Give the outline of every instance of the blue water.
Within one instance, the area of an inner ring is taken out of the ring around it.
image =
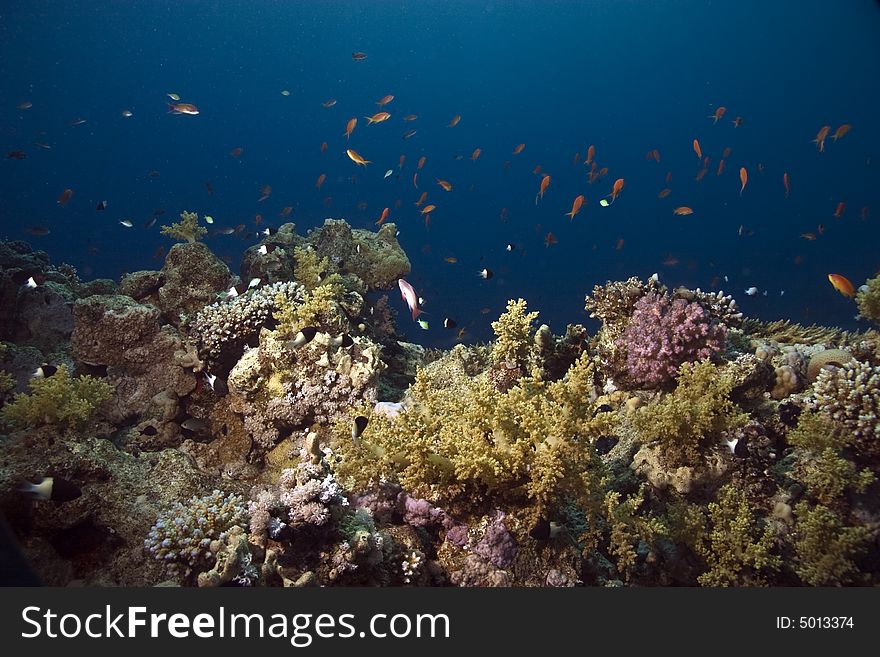
[[[876,2],[625,2],[186,2],[5,2],[0,10],[0,151],[25,150],[27,159],[0,161],[0,238],[27,240],[88,278],[161,267],[153,253],[171,240],[141,226],[161,207],[166,224],[185,208],[214,216],[218,226],[252,225],[256,213],[277,226],[281,208],[289,206],[300,234],[333,216],[368,229],[388,205],[414,269],[409,279],[426,299],[430,331],[405,326],[408,336],[427,344],[450,345],[454,332],[441,329],[444,316],[467,328],[467,340],[490,338],[490,324],[509,298],[524,297],[558,333],[570,322],[587,322],[582,298],[598,282],[657,272],[668,285],[710,286],[715,278],[749,316],[856,327],[854,304],[830,287],[827,273],[842,273],[858,285],[880,268],[877,106],[880,99],[880,9]],[[238,236],[216,236],[207,243],[236,269],[247,243]],[[819,154],[812,141],[821,126],[849,123],[853,130]],[[589,186],[583,158],[590,143],[609,175]],[[167,91],[199,106],[199,117],[166,114]],[[369,127],[363,117],[378,111],[374,101],[393,93],[390,121]],[[414,204],[423,190],[437,207],[427,228]],[[691,144],[695,137],[711,160],[704,180],[693,180],[700,166]],[[603,209],[598,202],[621,176],[627,185],[614,205]],[[536,164],[553,179],[538,206]],[[344,153],[351,146],[374,164],[357,168]],[[579,193],[588,201],[572,222],[564,216]],[[732,148],[723,176],[714,174],[724,147]],[[416,190],[411,178],[422,155],[428,157]],[[798,237],[821,224],[826,228],[815,242]],[[349,143],[342,134],[352,116],[360,119]],[[55,201],[65,187],[75,191],[66,208]],[[739,167],[748,168],[749,183],[740,198]],[[52,229],[44,238],[26,234],[33,224]],[[398,293],[391,291],[403,325],[408,320]],[[679,204],[695,208],[689,217],[672,216]],[[719,105],[728,109],[716,126],[709,117]],[[793,191],[786,200],[781,179],[788,171]],[[656,198],[671,171],[670,197]],[[274,189],[268,201],[256,202],[265,183]],[[476,277],[484,265],[496,273],[488,282]],[[437,177],[455,185],[449,194],[434,183]],[[847,204],[842,219],[832,217],[839,200]],[[651,149],[660,150],[660,164],[644,158]],[[314,184],[321,172],[328,176],[321,191]],[[126,216],[136,223],[132,230],[117,223]],[[365,61],[352,61],[353,51],[368,53]],[[544,248],[548,230],[559,244]],[[761,290],[754,298],[742,292],[751,285]],[[401,154],[407,158],[400,176],[395,175]],[[460,125],[445,126],[458,113]]]

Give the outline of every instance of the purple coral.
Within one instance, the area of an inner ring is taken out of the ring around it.
[[[676,375],[681,364],[709,358],[725,348],[727,331],[726,326],[713,321],[700,304],[682,299],[671,300],[668,296],[649,293],[637,301],[629,325],[614,345],[626,351],[625,371],[632,384],[648,387],[657,387],[673,379]]]
[[[500,512],[487,528],[482,538],[473,548],[473,552],[498,568],[508,568],[513,562],[517,553],[517,546],[514,538],[503,522],[504,514]]]

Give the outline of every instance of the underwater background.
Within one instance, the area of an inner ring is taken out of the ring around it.
[[[345,218],[353,227],[371,228],[387,206],[413,264],[410,280],[424,299],[430,330],[406,332],[423,345],[450,346],[456,337],[441,327],[444,317],[454,318],[468,342],[491,338],[490,323],[510,297],[524,297],[556,331],[570,321],[586,322],[582,297],[595,283],[658,272],[664,283],[732,292],[748,316],[857,328],[852,304],[827,283],[832,271],[859,282],[877,272],[878,171],[872,159],[880,140],[876,114],[880,73],[880,10],[876,2],[606,2],[137,2],[6,2],[0,16],[0,151],[24,151],[26,159],[5,159],[0,177],[0,236],[30,241],[88,277],[118,277],[124,272],[158,267],[154,252],[171,241],[143,225],[161,208],[173,217],[187,209],[213,216],[218,227],[245,225],[243,233],[211,236],[206,242],[235,269],[259,213],[266,227],[292,220],[302,234],[329,216]],[[819,153],[812,139],[823,125],[853,125],[851,132]],[[199,116],[166,114],[167,92],[199,107]],[[590,144],[607,175],[589,185],[585,154]],[[427,227],[415,203],[423,190],[436,208]],[[599,207],[618,177],[626,187],[613,206]],[[703,165],[691,147],[696,137],[709,161],[704,179],[693,180]],[[369,127],[363,117],[381,109],[391,111],[390,120]],[[349,146],[373,163],[363,169],[345,157]],[[586,204],[573,221],[564,216],[580,193]],[[553,179],[541,203],[534,202],[544,173]],[[740,197],[739,167],[748,168],[748,185]],[[360,120],[349,141],[343,134],[350,117]],[[715,174],[725,147],[732,149],[721,176]],[[428,157],[415,188],[412,179],[421,156]],[[64,207],[55,201],[65,188],[75,193]],[[52,233],[35,238],[26,231],[35,225]],[[694,208],[691,216],[673,216],[678,205]],[[382,109],[374,103],[388,93],[395,99]],[[719,106],[728,110],[716,125],[711,117]],[[477,277],[484,266],[495,272],[489,281]],[[435,183],[438,178],[454,184],[448,194]],[[785,171],[791,178],[789,198],[782,185]],[[847,206],[841,218],[833,217],[839,201]],[[256,202],[267,183],[272,197]],[[559,241],[545,248],[548,231]],[[644,158],[656,148],[662,161]]]

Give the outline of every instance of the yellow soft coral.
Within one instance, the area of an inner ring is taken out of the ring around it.
[[[294,273],[295,280],[302,285],[309,291],[313,290],[320,285],[329,265],[329,261],[327,257],[320,258],[314,249],[297,246],[294,249],[294,256],[295,260]]]
[[[497,337],[492,350],[492,359],[493,363],[520,365],[525,364],[534,349],[534,344],[532,338],[532,324],[538,316],[538,312],[526,313],[527,303],[522,299],[508,301],[506,312],[500,316],[498,320],[492,323],[492,327]]]
[[[292,337],[300,330],[306,327],[315,326],[327,331],[338,331],[345,326],[345,318],[337,302],[345,291],[336,276],[331,276],[325,283],[305,293],[301,302],[297,302],[282,294],[277,295],[276,303],[280,309],[273,315],[278,324],[278,333],[283,336]]]
[[[162,226],[160,230],[161,234],[166,235],[178,240],[192,243],[198,241],[208,233],[207,228],[198,225],[198,214],[194,212],[184,211],[180,215],[181,221],[167,226]]]
[[[78,378],[72,378],[66,366],[61,365],[53,376],[46,378],[37,378],[30,381],[31,394],[17,394],[12,401],[0,409],[0,424],[13,429],[20,429],[45,425],[54,425],[62,429],[76,429],[85,424],[92,416],[98,405],[110,397],[113,391],[112,386],[101,379],[86,375]]]

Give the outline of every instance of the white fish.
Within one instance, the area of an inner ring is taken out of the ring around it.
[[[601,207],[606,207],[610,205],[608,201],[605,199],[601,199],[599,202]]]
[[[121,116],[125,118],[129,118],[133,116],[133,113],[129,110],[126,109],[121,112]]]
[[[424,330],[429,330],[429,325],[428,321],[419,319],[421,320],[417,320],[420,327]]]
[[[383,180],[384,179],[385,179],[392,175],[393,171],[394,170],[390,169],[385,172]]]
[[[758,291],[756,287],[751,287],[745,290],[744,290],[747,295],[752,296],[756,295]]]
[[[38,499],[45,500],[50,500],[51,498],[54,479],[51,477],[45,477],[38,485],[27,481],[19,490],[22,492],[30,494]]]
[[[239,294],[235,286],[232,286],[227,292],[227,298],[231,298],[239,296]]]
[[[260,278],[252,278],[249,283],[248,288],[254,288],[258,286],[260,284],[261,280]]]
[[[118,222],[122,225],[128,228],[132,228],[133,226],[133,222],[129,219],[125,219]]]
[[[412,314],[413,321],[415,321],[422,312],[418,307],[418,296],[412,286],[402,278],[397,280],[399,285],[403,299],[407,304]]]
[[[213,391],[214,389],[214,384],[217,378],[216,375],[205,373],[205,377],[208,384],[211,388]]]
[[[207,224],[213,224],[214,222],[214,220],[212,216],[206,215],[205,214],[204,219]]]
[[[39,286],[38,285],[33,277],[30,277],[26,283],[25,282],[25,287],[31,288],[35,288]]]
[[[728,276],[726,275],[723,276],[724,280],[726,283],[729,282]]]
[[[653,280],[655,282],[659,282],[659,275],[658,273],[654,273],[649,279],[649,280]]]
[[[723,442],[727,445],[730,450],[732,454],[735,454],[735,449],[737,444],[739,440],[739,438],[735,438],[731,440],[723,439],[725,440]]]
[[[780,296],[782,296],[786,293],[785,292],[784,290],[780,290]]]

